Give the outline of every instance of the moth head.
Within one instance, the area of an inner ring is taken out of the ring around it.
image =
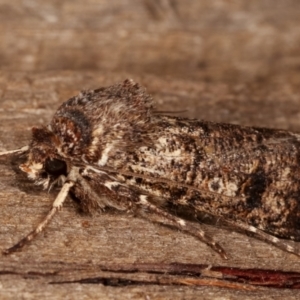
[[[20,165],[20,169],[27,174],[29,178],[36,181],[36,184],[43,185],[46,189],[51,182],[58,178],[59,176],[67,174],[67,164],[65,160],[58,154],[59,142],[56,137],[51,130],[45,127],[40,128],[32,128],[32,140],[29,147],[27,161],[23,164]]]

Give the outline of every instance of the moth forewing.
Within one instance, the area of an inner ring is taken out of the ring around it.
[[[33,239],[39,232],[43,230],[61,206],[69,193],[75,196],[84,210],[102,209],[108,206],[120,210],[130,210],[143,211],[143,216],[155,216],[159,223],[171,225],[200,239],[226,259],[225,251],[217,243],[195,224],[173,215],[168,209],[169,205],[207,213],[223,219],[235,227],[248,231],[286,251],[299,255],[299,251],[278,238],[300,240],[300,167],[300,145],[298,135],[286,131],[261,128],[255,128],[193,120],[159,114],[154,111],[151,98],[142,87],[127,79],[123,83],[95,90],[85,91],[63,103],[59,108],[48,126],[33,129],[31,145],[1,154],[27,153],[27,162],[21,165],[21,169],[38,184],[48,188],[60,183],[62,187],[47,216],[30,234],[4,253],[11,253]]]

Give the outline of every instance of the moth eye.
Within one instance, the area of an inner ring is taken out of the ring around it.
[[[67,171],[67,167],[65,161],[60,160],[56,159],[47,159],[45,163],[45,170],[48,174],[58,176],[63,174],[66,175]]]

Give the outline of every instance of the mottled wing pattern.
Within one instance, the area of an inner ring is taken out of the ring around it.
[[[299,144],[298,137],[285,131],[274,131],[269,129],[253,128],[245,128],[233,125],[194,121],[172,117],[158,116],[153,120],[154,128],[161,128],[160,137],[150,146],[143,146],[119,155],[108,162],[106,166],[110,168],[117,179],[131,187],[137,188],[143,193],[150,195],[162,205],[169,203],[180,206],[187,206],[194,210],[206,212],[216,216],[235,221],[241,221],[283,238],[287,238],[299,240],[299,210],[300,177],[299,172]],[[96,168],[102,165],[93,164]]]

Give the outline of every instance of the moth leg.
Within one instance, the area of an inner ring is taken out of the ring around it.
[[[18,149],[7,151],[0,152],[0,156],[8,155],[16,153],[19,153],[20,154],[25,152],[29,150],[29,146],[25,146],[23,147]]]
[[[43,221],[39,223],[37,227],[24,238],[21,240],[16,244],[10,248],[3,251],[3,254],[7,255],[19,250],[25,245],[27,244],[36,237],[39,233],[43,231],[48,224],[56,213],[58,211],[59,211],[63,204],[72,186],[74,186],[75,182],[71,181],[67,181],[63,186],[52,205],[52,208],[43,220]]]
[[[136,203],[142,208],[147,210],[154,215],[156,219],[158,218],[160,219],[155,221],[163,224],[167,224],[179,229],[182,231],[187,233],[196,237],[209,246],[216,252],[224,259],[228,259],[227,255],[223,248],[202,230],[195,227],[192,223],[175,216],[169,213],[154,205],[147,200],[147,196],[143,195],[139,195],[140,200]]]
[[[51,183],[48,189],[48,193],[50,192],[55,185],[63,186],[64,182],[65,184],[66,178],[64,175],[61,175]]]
[[[227,256],[223,248],[204,232],[204,231],[197,228],[190,223],[163,210],[149,202],[146,195],[141,194],[137,191],[117,181],[111,181],[111,179],[106,176],[101,177],[97,177],[102,180],[102,184],[110,190],[115,193],[116,196],[122,196],[130,200],[136,205],[143,209],[147,210],[155,216],[155,217],[161,219],[157,222],[164,224],[168,224],[172,226],[190,234],[196,237],[205,243],[209,246],[215,251],[220,254],[222,258],[227,259]],[[131,202],[126,201],[128,208],[128,204]],[[117,207],[113,205],[112,206]]]
[[[300,256],[300,251],[283,240],[280,239],[261,230],[251,225],[246,224],[238,221],[224,220],[226,223],[246,231],[254,233],[257,237],[276,246],[278,248],[284,251],[295,254],[295,255]]]

